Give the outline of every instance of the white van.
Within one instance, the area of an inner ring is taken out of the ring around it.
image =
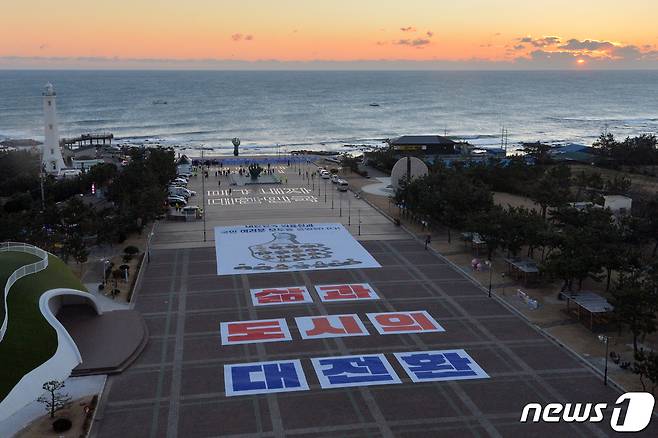
[[[198,219],[202,217],[203,213],[203,212],[200,207],[194,205],[192,206],[187,206],[183,207],[182,212],[184,215],[193,217]]]
[[[337,182],[337,189],[340,191],[344,192],[348,191],[349,187],[349,183],[346,180],[340,179]]]

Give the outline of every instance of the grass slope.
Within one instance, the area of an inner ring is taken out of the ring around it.
[[[50,255],[49,260],[49,265],[44,271],[24,277],[14,284],[8,296],[9,319],[7,332],[0,345],[0,401],[5,397],[24,375],[51,358],[57,349],[57,336],[55,331],[45,319],[39,310],[39,298],[45,291],[56,288],[68,288],[86,291],[84,287],[62,260]]]
[[[40,260],[38,257],[32,254],[17,252],[0,252],[0,325],[4,319],[4,288],[8,279],[13,273],[16,270],[22,266],[34,263]]]

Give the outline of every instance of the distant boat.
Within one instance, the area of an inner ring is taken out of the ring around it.
[[[378,107],[381,106],[377,103],[370,103],[369,106],[374,107]]]
[[[165,100],[155,100],[154,99],[153,104],[157,105],[160,104],[166,105],[167,103],[167,101]]]

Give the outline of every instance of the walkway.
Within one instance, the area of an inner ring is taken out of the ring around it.
[[[73,370],[72,376],[99,374],[109,374],[121,372],[129,366],[139,355],[148,341],[148,329],[139,312],[132,310],[115,310],[98,316],[88,305],[74,305],[63,307],[58,314],[57,318],[67,330],[75,342],[81,354],[83,362]]]

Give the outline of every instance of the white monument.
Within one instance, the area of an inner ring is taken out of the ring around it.
[[[59,144],[59,136],[57,124],[56,103],[56,94],[52,84],[47,83],[43,93],[44,116],[45,122],[45,132],[44,141],[42,149],[42,167],[46,173],[50,174],[59,175],[65,166],[62,156]]]

